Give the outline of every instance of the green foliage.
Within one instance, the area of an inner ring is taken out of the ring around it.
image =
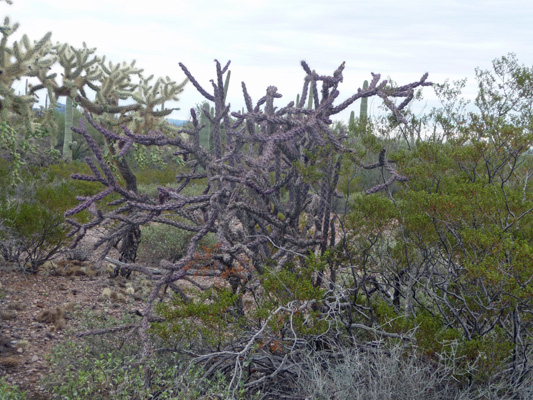
[[[108,393],[112,394],[113,398],[122,399],[128,399],[134,393],[144,393],[143,387],[142,372],[141,367],[131,368],[125,366],[133,362],[133,358],[129,358],[121,359],[112,353],[104,354],[100,354],[99,359],[89,359],[85,353],[81,352],[71,344],[67,344],[65,351],[76,351],[81,358],[81,368],[78,370],[74,370],[69,366],[66,370],[62,371],[61,377],[64,381],[59,385],[52,388],[54,394],[54,398],[69,399],[103,399],[108,398]]]
[[[56,164],[45,168],[33,167],[24,169],[20,175],[25,183],[10,187],[9,171],[12,164],[6,162],[0,168],[0,186],[2,194],[0,198],[0,245],[1,255],[8,261],[17,263],[29,272],[36,272],[41,264],[51,258],[67,243],[67,234],[68,230],[64,222],[64,213],[77,204],[76,195],[94,195],[98,190],[100,185],[94,182],[74,181],[68,179],[73,172],[87,172],[87,165],[78,163],[70,164]],[[88,211],[75,216],[79,221],[83,222],[89,219]]]
[[[17,261],[27,272],[36,272],[41,265],[59,251],[66,240],[67,229],[63,222],[62,215],[48,209],[44,205],[34,202],[27,202],[11,204],[3,201],[0,205],[0,220],[2,224],[0,235],[1,246],[2,252],[7,261]]]
[[[287,268],[280,271],[267,270],[260,278],[261,285],[265,292],[262,300],[252,315],[260,320],[268,318],[275,310],[287,304],[292,304],[295,310],[284,310],[278,313],[277,317],[270,320],[270,327],[275,334],[284,331],[290,324],[297,334],[308,335],[319,335],[327,331],[331,323],[323,319],[319,313],[308,306],[313,305],[318,306],[323,300],[325,290],[314,285],[314,278],[325,269],[325,264],[316,262],[315,255],[310,255],[306,266],[302,268]],[[303,305],[303,309],[298,308]]]
[[[139,186],[146,185],[154,184],[163,185],[167,185],[175,182],[177,170],[175,165],[167,165],[159,168],[154,167],[141,169],[136,172],[137,181]]]
[[[137,361],[137,355],[141,345],[140,340],[133,339],[129,330],[108,335],[83,337],[84,339],[66,340],[54,348],[49,358],[50,372],[42,381],[52,399],[88,400],[93,399],[130,399],[143,400],[148,398],[189,400],[204,399],[208,396],[219,396],[215,398],[228,398],[225,390],[227,383],[221,374],[217,379],[209,381],[202,378],[203,372],[200,368],[188,366],[185,359],[177,354],[156,353],[150,363],[152,388],[148,389],[144,387],[144,371]],[[123,317],[119,322],[104,314],[85,311],[77,312],[76,317],[80,330],[101,329],[119,324],[128,324],[136,322],[130,317]]]
[[[323,289],[314,286],[314,279],[316,274],[324,271],[326,267],[325,261],[327,256],[319,258],[312,253],[307,257],[305,265],[301,267],[297,267],[289,265],[281,271],[277,271],[267,268],[267,272],[260,277],[263,288],[268,299],[274,302],[273,306],[276,307],[294,300],[299,302],[312,301],[320,301],[324,293]]]
[[[185,254],[188,242],[194,234],[194,232],[178,229],[170,225],[156,223],[142,227],[142,240],[139,247],[138,256],[139,262],[151,264],[158,264],[160,260],[165,260],[173,262],[177,261]],[[213,235],[206,235],[199,244],[202,246],[211,247],[217,242]]]
[[[351,263],[358,263],[360,273],[353,281],[360,285],[368,279],[368,287],[354,299],[362,308],[351,317],[402,335],[411,334],[422,352],[432,358],[456,354],[455,372],[459,381],[488,386],[492,378],[515,366],[513,357],[526,357],[525,343],[531,343],[531,308],[533,247],[531,241],[533,226],[532,166],[529,151],[533,146],[533,136],[530,131],[533,69],[519,66],[511,55],[495,61],[494,72],[478,71],[480,93],[476,101],[478,112],[464,113],[464,105],[458,98],[461,85],[441,85],[436,91],[445,104],[440,110],[431,113],[437,134],[416,142],[416,146],[398,147],[389,157],[409,180],[403,188],[387,195],[353,196],[351,210],[346,219],[346,243]],[[373,147],[380,140],[368,134],[360,140],[366,147]],[[518,328],[522,339],[516,339]]]
[[[203,292],[195,290],[190,291],[190,300],[186,300],[177,294],[171,303],[160,303],[157,308],[158,312],[166,321],[152,324],[152,331],[165,340],[172,342],[177,340],[181,341],[183,338],[192,337],[202,338],[209,346],[214,348],[222,345],[238,333],[238,322],[242,323],[241,318],[237,312],[237,306],[240,300],[238,295],[233,293],[230,289],[214,286]]]
[[[26,392],[21,391],[17,386],[11,386],[6,382],[3,376],[0,380],[0,400],[26,400]]]

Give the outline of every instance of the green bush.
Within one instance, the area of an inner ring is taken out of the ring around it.
[[[16,262],[26,270],[30,272],[36,272],[41,265],[56,254],[67,241],[68,228],[64,223],[64,212],[78,204],[77,195],[86,196],[93,195],[98,192],[100,184],[93,182],[74,181],[69,179],[73,172],[87,173],[88,167],[80,163],[64,164],[56,164],[45,167],[28,166],[20,174],[24,183],[15,186],[11,186],[8,172],[11,164],[3,161],[0,165],[0,254],[7,262]],[[85,211],[74,216],[78,221],[85,222],[89,220],[89,213]]]
[[[191,300],[185,300],[179,295],[174,296],[173,302],[162,302],[158,305],[157,312],[163,317],[165,321],[152,324],[152,332],[166,341],[173,343],[178,343],[188,337],[200,338],[204,342],[213,348],[219,347],[228,340],[228,332],[237,333],[236,326],[240,319],[237,313],[233,312],[236,308],[240,299],[238,295],[233,294],[230,289],[213,287],[205,291],[191,290],[186,293],[191,296]]]
[[[142,263],[158,263],[163,259],[173,262],[178,260],[185,254],[187,245],[194,234],[193,232],[177,229],[172,226],[164,224],[156,223],[142,227],[142,240],[139,247],[137,260]],[[212,235],[208,235],[200,241],[200,246],[211,247],[216,243],[216,238]]]
[[[141,350],[141,343],[137,337],[127,330],[105,335],[89,336],[79,339],[66,341],[55,347],[49,357],[50,373],[43,378],[43,383],[51,399],[72,400],[82,400],[127,399],[142,400],[151,398],[181,400],[215,398],[228,398],[225,388],[227,384],[222,376],[208,382],[202,378],[203,372],[200,368],[189,367],[184,357],[176,353],[161,352],[155,353],[149,365],[151,372],[151,389],[144,388],[144,369],[138,365],[138,355]],[[84,311],[79,316],[81,330],[101,329],[119,324],[128,324],[136,321],[127,315],[118,321],[101,314]]]
[[[154,167],[148,168],[143,168],[136,172],[137,181],[140,186],[146,184],[152,184],[167,185],[173,183],[176,179],[177,169],[175,165],[167,165],[163,168],[158,168]]]
[[[64,244],[66,240],[67,228],[64,224],[63,217],[60,213],[50,210],[45,206],[36,202],[10,203],[5,201],[0,204],[0,251],[6,261],[17,262],[27,271],[35,273],[41,265],[56,254]]]

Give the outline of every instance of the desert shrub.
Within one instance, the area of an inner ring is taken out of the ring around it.
[[[154,223],[142,227],[142,240],[139,247],[138,254],[138,261],[144,263],[157,263],[163,259],[173,262],[179,260],[185,253],[187,249],[187,244],[195,233],[180,229],[164,224]],[[207,235],[200,243],[201,246],[212,247],[216,242],[214,235]]]
[[[475,361],[453,351],[442,355],[436,362],[426,357],[415,348],[396,342],[383,346],[364,346],[352,348],[348,347],[320,352],[312,351],[303,355],[298,370],[296,382],[297,391],[302,397],[320,400],[325,399],[373,399],[377,400],[398,399],[444,400],[501,399],[529,399],[533,391],[530,380],[519,387],[514,387],[512,383],[495,378],[487,385],[465,385],[458,381],[458,372],[455,366],[469,362],[471,371],[476,368]]]
[[[153,166],[140,169],[136,172],[137,181],[139,186],[149,184],[153,184],[166,185],[175,182],[176,178],[176,174],[177,170],[176,165],[168,164],[163,167],[157,167]]]
[[[418,344],[421,353],[435,361],[443,354],[455,353],[455,378],[465,387],[472,387],[491,398],[498,398],[498,393],[516,392],[519,399],[528,387],[523,379],[531,379],[530,355],[528,351],[532,341],[531,304],[532,245],[531,158],[528,152],[533,142],[530,126],[531,85],[533,69],[518,66],[512,59],[503,58],[494,62],[495,72],[477,71],[481,92],[476,100],[477,112],[468,113],[460,107],[462,103],[456,96],[462,86],[441,85],[435,89],[445,105],[423,121],[428,132],[433,131],[434,135],[391,150],[390,159],[409,180],[400,190],[368,196],[353,195],[351,210],[341,224],[342,249],[338,264],[355,266],[352,274],[339,272],[339,276],[351,278],[345,287],[352,309],[341,318],[356,321],[355,325],[370,325],[398,335],[408,336]],[[475,398],[484,398],[464,390]]]
[[[9,203],[4,201],[0,205],[0,250],[6,261],[16,261],[25,270],[29,272],[37,272],[39,266],[55,255],[65,242],[67,232],[62,215],[49,209],[45,206],[36,202]]]
[[[227,343],[229,336],[237,333],[235,326],[239,321],[239,315],[235,312],[240,297],[232,293],[230,289],[221,287],[213,287],[203,292],[193,289],[186,292],[190,299],[185,299],[177,294],[171,302],[161,302],[157,308],[158,314],[164,317],[164,321],[152,324],[152,332],[167,342],[175,345],[182,342],[185,337],[195,337],[204,349],[207,346],[215,348]],[[189,348],[194,344],[190,343]]]
[[[64,222],[64,212],[77,203],[76,195],[86,196],[95,193],[99,184],[92,182],[73,181],[68,178],[74,172],[88,170],[87,166],[81,163],[65,164],[54,164],[47,167],[28,166],[19,171],[24,183],[13,186],[8,179],[9,175],[5,172],[10,168],[10,164],[5,162],[0,167],[0,254],[6,261],[18,263],[28,271],[35,272],[47,260],[53,257],[67,243],[66,236],[67,232]],[[89,214],[86,210],[75,217],[80,223],[89,220]]]
[[[303,358],[298,373],[297,383],[300,393],[309,398],[324,400],[333,398],[341,400],[356,399],[382,400],[403,399],[454,399],[456,392],[449,384],[451,380],[451,371],[425,362],[415,354],[406,355],[403,345],[395,345],[388,348],[343,348],[336,352],[312,352]]]
[[[203,380],[201,369],[188,365],[179,353],[171,352],[155,352],[150,364],[151,374],[151,387],[147,389],[144,385],[144,370],[137,362],[141,344],[132,331],[124,330],[110,335],[88,336],[63,342],[54,348],[49,358],[50,372],[42,381],[52,399],[136,399],[141,400],[150,398],[191,400],[210,398],[227,398],[225,390],[227,385],[222,375],[210,381]],[[76,317],[79,321],[78,330],[101,329],[119,324],[131,324],[137,321],[127,315],[118,321],[101,314],[86,311],[79,311]]]

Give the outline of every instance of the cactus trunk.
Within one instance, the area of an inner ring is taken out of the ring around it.
[[[64,139],[63,144],[63,159],[66,163],[72,161],[72,132],[71,128],[73,124],[73,106],[72,99],[68,96],[66,100],[65,119]]]
[[[367,133],[366,132],[366,128],[368,117],[368,99],[369,98],[365,97],[361,99],[360,112],[360,117],[359,117],[363,132]],[[367,90],[369,85],[367,80],[365,80],[363,86],[363,90]]]

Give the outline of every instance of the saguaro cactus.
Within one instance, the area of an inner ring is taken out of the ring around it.
[[[313,85],[310,85],[309,88],[309,94],[307,107],[308,109],[312,109],[313,105],[313,95],[314,97],[313,89]]]
[[[361,97],[361,100],[359,117],[356,121],[355,114],[354,110],[351,111],[349,119],[349,126],[353,128],[358,133],[365,133],[368,120],[368,97],[364,96],[366,97]],[[366,79],[363,84],[363,92],[367,90],[369,86],[368,82]]]
[[[203,147],[212,151],[214,148],[213,125],[213,120],[215,117],[215,108],[210,106],[208,101],[204,101],[201,105],[200,116],[200,123],[206,126],[200,131],[200,143]],[[229,86],[231,74],[231,70],[228,70],[225,78],[224,85],[223,89],[224,97],[223,101],[225,102],[227,97]],[[221,127],[221,136],[224,141],[224,132],[222,131],[223,127]]]
[[[204,101],[200,107],[200,124],[205,125],[200,132],[200,144],[205,148],[211,150],[213,149],[213,145],[211,133],[212,128],[210,119],[206,115],[213,117],[214,115],[214,108],[210,106],[208,102]]]
[[[361,100],[360,111],[360,119],[361,123],[366,125],[366,124],[368,117],[368,98],[364,96]],[[367,90],[369,85],[367,80],[365,80],[363,84],[363,90]]]
[[[71,128],[73,125],[73,103],[71,97],[66,97],[65,120],[64,132],[63,151],[63,161],[68,162],[72,160],[72,132]]]

